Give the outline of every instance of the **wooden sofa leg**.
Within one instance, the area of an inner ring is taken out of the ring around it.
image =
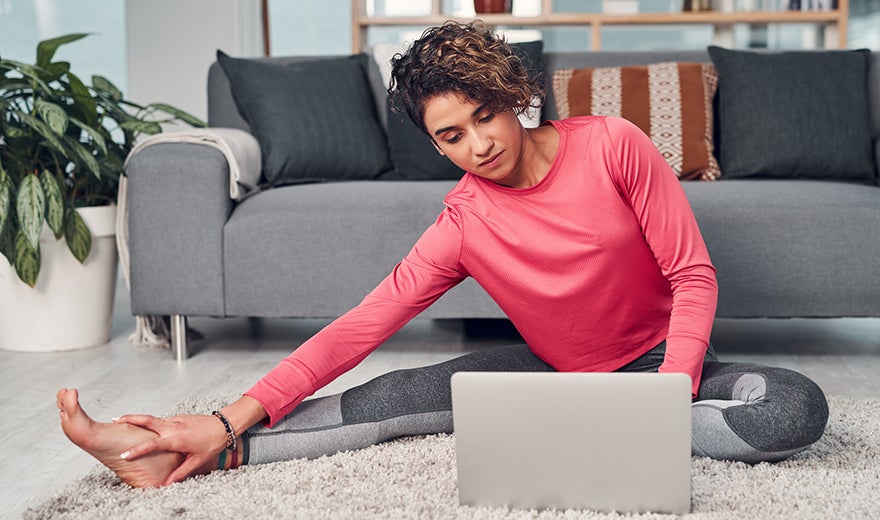
[[[172,352],[176,361],[180,363],[186,360],[188,356],[187,349],[186,316],[182,315],[172,315],[170,324],[171,334],[171,344]]]

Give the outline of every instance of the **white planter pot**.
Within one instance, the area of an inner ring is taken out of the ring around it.
[[[109,342],[118,266],[115,238],[116,205],[108,206],[82,208],[78,210],[92,234],[91,251],[85,262],[80,264],[71,253],[63,237],[58,241],[45,224],[41,238],[41,268],[34,289],[19,280],[14,268],[0,255],[0,349],[17,351],[44,352],[70,350],[100,345]]]

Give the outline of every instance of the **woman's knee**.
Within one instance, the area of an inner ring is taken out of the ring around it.
[[[828,417],[827,401],[821,389],[809,378],[792,370],[746,363],[724,364],[716,363],[706,367],[706,376],[701,385],[698,399],[693,408],[695,453],[701,454],[697,444],[710,446],[720,443],[739,456],[715,458],[733,458],[749,462],[780,460],[806,448],[822,436]]]
[[[549,371],[553,369],[532,353],[526,345],[513,345],[483,349],[433,365],[397,370],[379,376],[364,384],[343,392],[341,401],[343,417],[346,422],[362,422],[384,420],[392,417],[411,414],[451,410],[451,399],[450,380],[453,373],[463,371]]]

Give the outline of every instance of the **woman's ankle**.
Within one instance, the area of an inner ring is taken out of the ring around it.
[[[243,447],[240,441],[235,449],[236,450],[223,450],[218,456],[216,460],[216,464],[211,470],[227,470],[239,468],[243,463]]]

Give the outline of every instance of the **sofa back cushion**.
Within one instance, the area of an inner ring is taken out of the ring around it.
[[[880,52],[873,51],[868,59],[867,76],[867,91],[869,110],[869,122],[872,141],[874,148],[874,156],[875,182],[880,186]]]
[[[704,50],[686,50],[682,51],[654,51],[636,52],[622,51],[550,52],[544,54],[544,72],[549,80],[557,70],[565,68],[608,67],[630,65],[640,65],[672,61],[695,62],[711,62],[708,52]],[[208,121],[210,126],[230,127],[251,131],[250,126],[239,113],[235,105],[228,79],[218,63],[214,63],[209,70],[208,81]],[[880,87],[880,53],[875,52],[868,58],[867,75],[867,93],[871,137],[875,145],[875,171],[880,165]],[[376,69],[375,64],[370,63],[368,67],[375,104],[380,120],[384,123],[386,108],[384,87]],[[330,58],[329,56],[301,56],[297,57],[278,57],[259,60],[280,65]],[[542,115],[542,120],[559,119],[552,90],[548,88]],[[716,151],[721,144],[716,134]],[[716,127],[720,124],[716,113]]]
[[[706,50],[683,50],[681,51],[606,51],[570,52],[555,52],[545,53],[545,75],[548,81],[553,77],[554,73],[561,69],[575,69],[605,67],[634,66],[670,62],[684,62],[707,63],[711,61]],[[556,109],[557,103],[551,88],[548,88],[542,118],[546,120],[560,119]]]
[[[328,180],[374,179],[390,168],[384,134],[379,123],[366,75],[366,55],[360,55],[279,65],[250,59],[231,58],[218,50],[218,61],[229,79],[236,106],[251,128],[260,145],[264,175],[269,184],[277,185]]]
[[[721,174],[714,153],[713,102],[717,84],[717,75],[714,67],[708,63],[666,62],[641,66],[624,66],[558,70],[553,76],[553,90],[557,111],[561,118],[588,115],[623,117],[633,123],[649,136],[679,178],[686,180],[716,180]]]
[[[719,80],[718,105],[721,165],[726,177],[841,179],[874,182],[874,159],[867,90],[868,51],[818,51],[752,52],[710,47],[709,52],[718,70]]]
[[[558,69],[568,68],[605,67],[627,65],[640,65],[670,61],[711,62],[706,50],[685,50],[681,51],[631,52],[627,51],[544,52],[544,68],[545,76],[548,81]],[[250,127],[236,108],[228,78],[218,63],[214,62],[209,69],[208,78],[208,125],[214,127],[228,127],[251,131]],[[385,86],[375,64],[369,64],[368,73],[376,100],[377,111],[381,109],[380,118],[384,125],[382,112],[386,110]],[[257,59],[263,62],[281,65],[332,58],[337,56],[289,56]],[[547,95],[542,114],[542,120],[558,119],[552,91],[548,84]],[[876,61],[875,86],[880,97],[880,54],[875,54]],[[876,128],[880,129],[880,104],[876,108]]]

